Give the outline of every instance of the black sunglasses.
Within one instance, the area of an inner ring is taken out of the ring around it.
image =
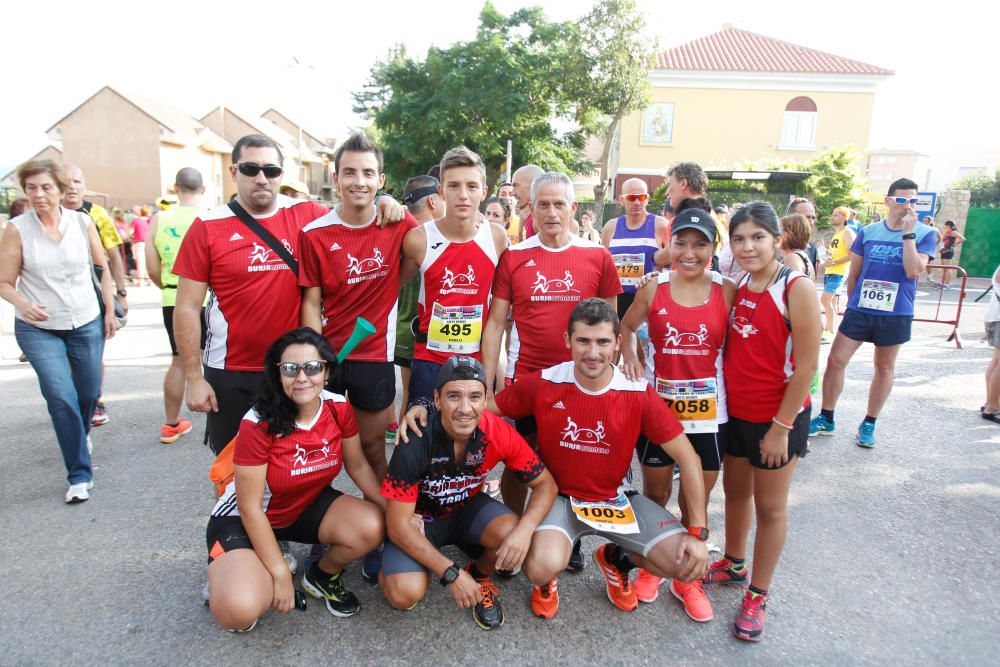
[[[280,177],[283,172],[283,168],[277,165],[271,164],[260,165],[255,163],[245,162],[237,163],[237,168],[240,173],[249,177],[256,177],[262,170],[266,178],[273,179]]]
[[[296,378],[301,370],[305,372],[306,376],[313,377],[323,372],[328,362],[324,360],[312,360],[300,364],[293,362],[282,362],[277,364],[280,374],[289,378]]]

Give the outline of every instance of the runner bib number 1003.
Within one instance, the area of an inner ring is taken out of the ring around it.
[[[570,497],[573,512],[580,521],[600,531],[622,534],[632,534],[640,532],[633,508],[628,497],[622,492],[617,497],[604,501],[587,502]]]
[[[432,314],[428,329],[427,349],[451,354],[473,354],[479,352],[480,348],[483,309],[483,305],[446,307],[434,302]]]
[[[691,380],[669,380],[657,377],[655,386],[657,394],[666,400],[668,404],[684,427],[687,433],[718,433],[718,386],[716,377]]]
[[[613,260],[618,272],[621,284],[624,286],[637,286],[643,275],[644,265],[644,254],[629,254],[623,253],[613,255]]]
[[[867,279],[862,282],[859,303],[859,307],[893,313],[899,287],[899,283]]]

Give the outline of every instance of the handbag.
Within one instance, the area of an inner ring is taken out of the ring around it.
[[[90,259],[92,282],[99,307],[100,315],[103,319],[106,313],[106,306],[101,285],[101,281],[103,274],[103,267],[94,263],[86,224],[81,220],[81,226],[87,246],[88,256]],[[128,319],[123,307],[117,300],[113,299],[114,305],[114,312],[118,330],[122,328],[127,324]]]

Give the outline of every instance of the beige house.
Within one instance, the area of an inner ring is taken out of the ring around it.
[[[884,195],[892,183],[899,178],[908,178],[914,181],[919,185],[921,190],[927,190],[931,172],[929,160],[930,156],[911,150],[873,149],[868,152],[866,163],[866,174],[870,182],[868,190],[879,195]]]
[[[873,104],[877,85],[892,75],[893,71],[727,26],[723,30],[662,52],[649,76],[652,86],[652,101],[646,108],[623,119],[614,153],[615,192],[620,181],[633,176],[644,178],[653,189],[663,182],[666,168],[679,161],[695,161],[707,169],[731,169],[766,161],[805,161],[828,149],[852,145],[863,155],[868,149]]]

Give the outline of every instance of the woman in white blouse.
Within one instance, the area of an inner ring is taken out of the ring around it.
[[[106,257],[94,224],[86,213],[63,209],[59,203],[70,182],[61,166],[49,159],[23,163],[17,170],[18,180],[34,209],[11,220],[0,238],[0,296],[15,306],[15,338],[37,375],[68,473],[69,488],[64,498],[68,504],[87,500],[93,484],[89,436],[91,420],[100,392],[102,356],[105,338],[113,337],[116,327],[113,307],[102,316],[92,280],[92,263],[106,268]],[[109,271],[105,270],[100,284],[105,304],[113,304],[113,289]]]

